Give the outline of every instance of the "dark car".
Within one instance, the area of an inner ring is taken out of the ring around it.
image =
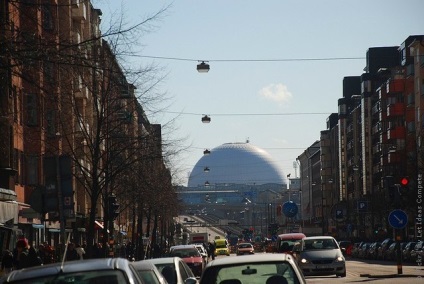
[[[405,246],[402,253],[403,253],[403,260],[406,261],[412,261],[411,254],[411,252],[414,248],[416,244],[416,242],[408,242]]]
[[[341,250],[343,254],[343,255],[348,256],[346,255],[351,255],[351,249],[348,249],[352,247],[352,243],[349,241],[339,241],[339,245]]]
[[[414,247],[410,252],[411,258],[412,261],[416,261],[419,256],[421,256],[421,259],[424,256],[423,253],[424,242],[420,241],[416,243]]]
[[[379,259],[383,259],[384,260],[386,255],[386,251],[394,241],[394,240],[390,238],[386,238],[388,239],[383,240],[379,249],[378,250],[377,258]]]
[[[378,253],[378,248],[381,247],[381,243],[379,242],[375,242],[373,243],[372,243],[368,251],[367,258],[370,259],[377,259]]]
[[[134,269],[130,264],[128,260],[121,258],[102,258],[100,259],[77,260],[63,263],[57,263],[17,270],[13,271],[0,280],[0,283],[49,283],[53,284],[66,283],[98,283],[119,284],[123,283],[132,284],[136,284],[143,283]]]

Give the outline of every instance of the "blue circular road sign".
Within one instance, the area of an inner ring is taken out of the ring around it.
[[[298,212],[298,208],[295,202],[291,201],[288,201],[283,204],[283,212],[285,216],[290,218],[296,216],[296,215]]]
[[[402,210],[397,209],[395,210],[394,210],[389,214],[388,219],[390,226],[396,229],[402,229],[407,225],[408,221],[408,217],[406,213]]]

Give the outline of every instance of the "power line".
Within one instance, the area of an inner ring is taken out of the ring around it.
[[[281,116],[300,115],[328,115],[332,113],[330,112],[307,112],[303,113],[299,112],[297,113],[208,113],[208,115],[213,116]],[[193,115],[200,116],[198,115],[203,115],[206,113],[200,113],[182,112],[168,111],[164,111],[162,112],[169,113],[185,115]]]
[[[289,62],[312,61],[329,61],[352,60],[362,60],[367,59],[364,57],[335,57],[313,58],[287,58],[277,59],[279,58],[271,59],[215,59],[201,60],[190,58],[168,57],[163,56],[143,55],[131,55],[134,57],[147,58],[156,59],[169,60],[180,61],[203,62],[201,61],[208,62]]]

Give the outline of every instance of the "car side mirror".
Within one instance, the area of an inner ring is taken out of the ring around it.
[[[198,279],[193,277],[191,277],[187,278],[184,282],[186,284],[196,284],[198,283]]]

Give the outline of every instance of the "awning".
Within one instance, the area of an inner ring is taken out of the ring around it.
[[[0,202],[0,223],[5,223],[8,221],[13,219],[14,220],[11,224],[19,222],[18,221],[18,211],[19,213],[18,203],[14,202]]]
[[[104,228],[103,224],[98,221],[93,222],[95,223],[95,229],[104,229]]]
[[[49,232],[54,233],[60,233],[60,229],[55,228],[51,228],[50,227]],[[65,232],[70,233],[74,232],[73,231],[72,229],[65,229]]]
[[[32,224],[32,227],[36,229],[40,229],[44,228],[44,225],[42,224]]]

